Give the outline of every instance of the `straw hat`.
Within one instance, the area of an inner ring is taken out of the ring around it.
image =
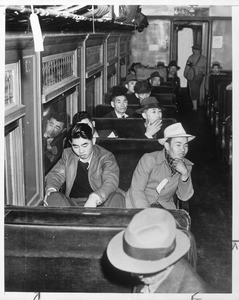
[[[174,217],[167,210],[158,208],[146,208],[138,213],[134,216],[126,229],[112,238],[107,247],[107,254],[110,262],[117,268],[124,271],[141,274],[148,274],[158,272],[173,264],[185,254],[186,254],[190,247],[190,241],[186,234],[176,228],[176,223]]]
[[[168,138],[181,137],[186,137],[188,138],[188,142],[194,139],[196,137],[192,135],[186,133],[181,123],[175,123],[165,128],[164,133],[164,138],[159,139],[158,141],[161,145],[165,145],[164,144]]]

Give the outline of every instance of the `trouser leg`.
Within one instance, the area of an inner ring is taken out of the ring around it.
[[[47,197],[46,201],[48,206],[59,207],[63,207],[76,206],[74,202],[71,199],[60,192],[53,192]]]
[[[115,192],[113,194],[112,192],[105,202],[101,205],[98,207],[107,208],[126,208],[125,199],[123,195],[123,194]]]

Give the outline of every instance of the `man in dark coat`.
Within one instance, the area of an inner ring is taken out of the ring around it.
[[[107,254],[110,262],[117,268],[123,271],[130,272],[140,280],[139,284],[135,286],[133,293],[188,293],[195,294],[196,292],[203,293],[212,292],[203,280],[183,257],[187,253],[190,248],[190,241],[187,235],[181,230],[176,228],[176,223],[172,214],[165,209],[157,208],[146,208],[135,215],[125,230],[122,231],[112,238],[107,247]]]
[[[111,105],[113,108],[114,109],[104,116],[104,118],[125,118],[134,117],[135,114],[133,110],[127,108],[128,104],[128,101],[126,97],[127,90],[125,87],[121,86],[114,86],[112,89],[111,101]]]

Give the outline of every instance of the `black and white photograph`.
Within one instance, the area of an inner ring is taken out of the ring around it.
[[[239,160],[238,151],[239,136],[238,103],[239,41],[239,1],[204,2],[184,1],[159,2],[135,1],[131,3],[66,1],[46,1],[4,1],[0,4],[1,50],[1,95],[5,100],[2,112],[2,153],[1,258],[1,300],[130,299],[181,299],[185,300],[228,299],[233,300],[239,298],[238,273],[239,262],[238,185]]]

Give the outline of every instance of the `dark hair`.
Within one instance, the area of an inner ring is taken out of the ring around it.
[[[80,122],[84,119],[89,119],[92,123],[92,118],[90,114],[86,111],[82,111],[78,112],[73,116],[72,123],[74,125]]]
[[[59,113],[55,111],[50,115],[49,121],[52,118],[58,121],[58,122],[62,122],[63,123],[63,127],[66,127],[67,123],[67,119],[68,117],[66,113],[64,112]]]
[[[92,130],[90,126],[89,125],[84,123],[79,123],[81,124],[73,124],[70,128],[68,134],[68,140],[71,141],[72,141],[72,139],[82,138],[85,139],[92,140],[93,136]]]

